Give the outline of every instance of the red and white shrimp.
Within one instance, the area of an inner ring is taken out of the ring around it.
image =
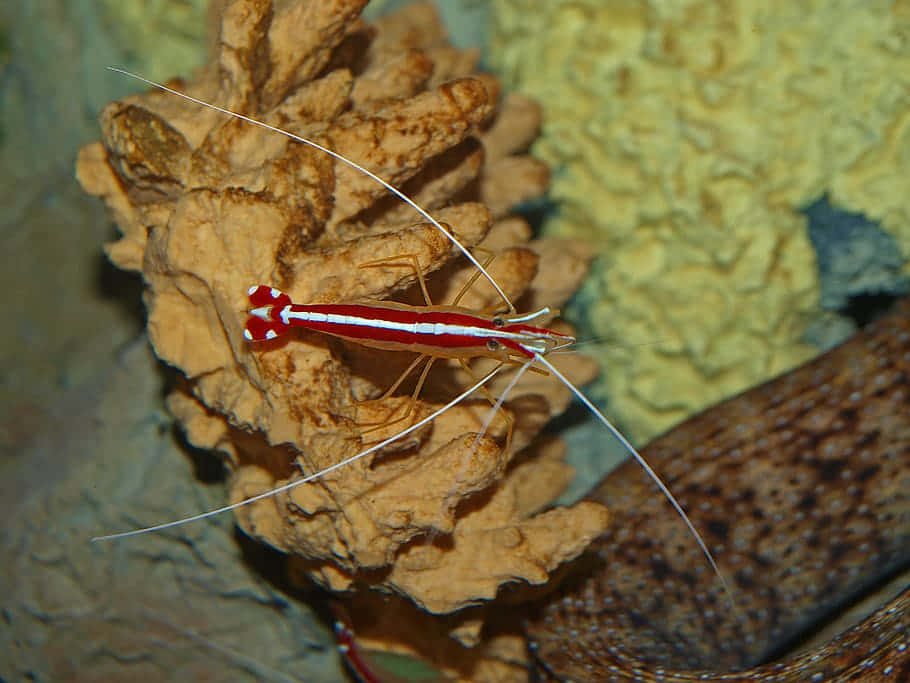
[[[392,436],[332,466],[244,500],[180,520],[120,533],[97,537],[92,540],[109,540],[175,527],[245,506],[310,482],[377,451],[420,428],[482,388],[507,364],[521,367],[494,405],[494,413],[525,370],[535,367],[558,378],[610,432],[639,464],[658,487],[687,526],[729,596],[730,591],[707,545],[663,480],[596,406],[545,357],[550,353],[573,344],[575,338],[550,329],[526,324],[551,312],[547,308],[520,316],[501,287],[471,252],[442,224],[404,193],[364,167],[317,143],[279,128],[201,100],[123,70],[109,68],[184,99],[277,133],[318,150],[370,177],[408,204],[446,236],[468,259],[494,288],[505,303],[508,313],[485,315],[455,305],[439,306],[431,304],[419,268],[415,269],[428,305],[421,307],[389,302],[315,304],[294,303],[287,294],[267,285],[254,285],[248,291],[251,306],[244,333],[250,344],[279,338],[294,328],[305,328],[336,336],[373,348],[417,352],[418,356],[395,386],[424,359],[429,359],[418,382],[417,393],[433,360],[439,358],[468,359],[485,357],[500,361],[498,365],[443,407]]]
[[[463,359],[484,356],[505,362],[531,359],[568,346],[576,342],[573,337],[544,328],[528,325],[524,322],[549,314],[548,307],[527,315],[484,317],[454,306],[413,306],[392,302],[345,304],[294,304],[287,294],[265,285],[256,285],[247,290],[252,308],[243,335],[250,342],[272,340],[296,327],[317,331],[346,339],[369,347],[386,350],[406,350],[430,357]]]

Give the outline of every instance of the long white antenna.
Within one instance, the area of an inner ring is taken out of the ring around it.
[[[264,122],[199,99],[121,68],[107,66],[109,70],[143,82],[153,87],[199,105],[282,135],[320,151],[358,171],[381,185],[411,207],[450,240],[480,272],[514,312],[514,305],[496,281],[470,251],[449,231],[422,207],[396,187],[368,169],[336,152],[313,141]],[[500,370],[499,365],[473,386],[431,415],[392,437],[324,470],[237,503],[176,521],[116,534],[96,537],[91,541],[111,540],[166,529],[226,512],[278,494],[318,478],[370,454],[431,421],[464,399],[492,378]],[[633,446],[609,421],[597,407],[541,354],[534,352],[534,358],[556,376],[597,418],[636,460],[669,501],[694,537],[718,578],[731,604],[735,606],[732,593],[707,545],[679,503],[659,476]],[[527,364],[519,372],[518,377],[528,368]],[[488,419],[484,424],[484,432],[489,426]],[[525,320],[527,315],[513,320]],[[508,389],[518,380],[516,376]],[[541,313],[534,313],[532,319]]]
[[[90,538],[91,542],[96,542],[123,538],[166,529],[197,521],[239,508],[282,493],[312,481],[357,461],[371,454],[409,434],[435,419],[459,403],[493,378],[504,366],[499,365],[470,387],[444,406],[406,429],[354,455],[313,474],[235,503],[202,513],[174,521],[128,531]]]
[[[425,219],[445,235],[479,271],[508,305],[510,310],[515,310],[511,300],[500,286],[473,254],[449,231],[427,211],[396,187],[368,169],[336,152],[313,141],[256,119],[199,99],[121,68],[108,66],[108,70],[136,79],[151,86],[212,110],[234,117],[264,129],[280,134],[318,150],[362,173],[384,187],[417,211]]]
[[[682,519],[696,540],[702,552],[707,559],[721,583],[731,605],[735,605],[732,592],[729,587],[707,545],[682,507],[658,474],[623,435],[583,393],[546,359],[540,353],[535,353],[535,358],[559,379],[595,416],[613,435],[620,443],[634,458],[661,491]]]

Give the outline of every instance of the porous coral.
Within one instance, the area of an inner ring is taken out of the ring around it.
[[[395,423],[366,434],[364,425],[382,422],[402,408],[406,396],[374,401],[412,358],[306,334],[267,350],[249,345],[242,336],[248,286],[262,281],[282,288],[298,301],[316,303],[393,297],[414,302],[414,272],[398,263],[359,267],[377,260],[413,255],[425,271],[434,301],[448,301],[473,275],[444,234],[416,220],[374,182],[314,149],[159,91],[111,103],[102,114],[103,143],[90,144],[79,154],[78,177],[87,190],[106,199],[123,235],[106,249],[115,264],[145,276],[149,335],[159,357],[180,369],[186,379],[167,401],[192,444],[225,452],[233,473],[230,499],[236,501],[337,462],[403,425]],[[527,225],[506,213],[514,202],[541,194],[548,178],[542,163],[518,154],[534,138],[540,117],[534,104],[521,96],[507,97],[497,110],[498,84],[489,76],[467,77],[475,68],[476,54],[451,48],[429,5],[420,5],[370,26],[357,19],[362,0],[277,4],[262,0],[236,0],[225,8],[212,61],[196,80],[172,84],[198,97],[317,140],[403,188],[450,226],[461,241],[496,252],[491,269],[508,294],[530,307],[562,304],[586,273],[587,253],[572,244],[530,240]],[[491,436],[474,440],[490,406],[481,399],[457,406],[401,445],[236,513],[244,531],[299,558],[296,566],[330,590],[345,590],[357,584],[400,593],[431,612],[450,612],[494,597],[502,584],[516,581],[543,582],[555,567],[578,554],[607,524],[606,508],[589,503],[541,512],[572,476],[557,450],[537,459],[527,446],[548,418],[564,409],[570,397],[552,378],[530,375],[516,387],[504,409],[514,420],[513,449],[502,450],[503,420],[493,420]],[[474,382],[457,365],[440,362],[431,374],[414,414],[424,416]],[[498,303],[491,287],[479,282],[469,289],[461,305],[479,309]],[[593,376],[592,362],[564,356],[559,367],[578,382]],[[458,636],[476,640],[480,622]]]
[[[613,412],[641,440],[692,412],[797,363],[813,351],[800,341],[818,297],[818,284],[804,217],[797,211],[827,191],[834,205],[867,215],[897,236],[905,257],[910,253],[910,197],[903,185],[909,171],[907,70],[910,66],[910,11],[906,2],[891,3],[677,0],[605,3],[593,0],[539,4],[521,0],[497,0],[492,60],[508,82],[544,102],[546,125],[535,151],[558,168],[551,194],[563,202],[561,214],[547,226],[552,234],[584,236],[598,243],[605,263],[586,301],[596,334],[620,341],[603,352],[605,387]]]

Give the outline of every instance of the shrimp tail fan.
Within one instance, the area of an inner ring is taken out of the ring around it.
[[[275,339],[288,331],[289,325],[282,319],[281,314],[285,307],[292,303],[290,297],[285,293],[266,285],[256,285],[247,290],[251,307],[244,331],[244,337],[249,341],[267,341]]]

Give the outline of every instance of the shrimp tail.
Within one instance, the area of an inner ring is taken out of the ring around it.
[[[244,336],[249,342],[270,341],[284,334],[289,330],[289,326],[281,317],[282,311],[292,303],[289,295],[274,288],[264,285],[256,285],[247,290],[251,306],[250,313],[244,329]]]

